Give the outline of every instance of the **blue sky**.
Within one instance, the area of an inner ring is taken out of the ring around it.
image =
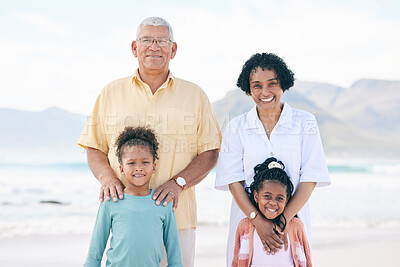
[[[137,25],[145,18],[151,16],[161,16],[168,20],[173,28],[178,47],[177,57],[171,62],[171,70],[176,76],[198,83],[206,92],[212,101],[222,98],[228,90],[234,90],[237,77],[243,64],[255,52],[272,52],[282,57],[293,70],[298,80],[324,82],[347,87],[358,79],[365,78],[400,80],[400,3],[394,0],[376,1],[355,0],[343,1],[270,1],[266,0],[184,1],[52,1],[15,1],[0,2],[0,77],[3,86],[0,91],[0,107],[39,111],[52,106],[57,106],[70,111],[85,114],[89,113],[100,90],[111,80],[130,75],[137,67],[137,62],[130,52],[130,44],[135,37]]]

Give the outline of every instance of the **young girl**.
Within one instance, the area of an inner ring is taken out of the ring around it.
[[[100,266],[109,235],[111,229],[112,235],[110,242],[110,247],[107,252],[107,259],[106,266],[159,266],[163,255],[163,243],[166,250],[169,266],[176,266],[183,267],[177,225],[171,202],[166,206],[157,206],[152,198],[154,191],[149,188],[149,182],[155,170],[158,148],[159,144],[153,131],[143,127],[126,127],[119,136],[115,144],[117,148],[116,152],[120,165],[120,171],[125,177],[127,181],[123,199],[117,202],[105,201],[100,204],[85,266]]]
[[[246,218],[241,221],[237,227],[235,243],[234,256],[232,263],[233,267],[247,266],[260,267],[272,266],[276,267],[280,266],[291,267],[307,267],[312,266],[309,246],[302,223],[299,219],[293,218],[288,225],[283,214],[286,205],[292,196],[293,190],[293,185],[285,171],[283,163],[272,157],[267,159],[264,163],[257,165],[254,169],[255,174],[253,182],[248,189],[250,190],[249,196],[251,201],[258,210],[251,218]],[[289,248],[286,252],[283,248],[273,255],[266,253],[255,228],[251,221],[257,216],[263,216],[274,224],[274,231],[279,232],[283,232],[287,227]]]

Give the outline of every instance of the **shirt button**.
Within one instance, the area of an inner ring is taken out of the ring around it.
[[[273,152],[270,152],[270,156],[273,156],[274,155]]]

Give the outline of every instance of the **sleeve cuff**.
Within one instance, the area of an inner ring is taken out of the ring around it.
[[[86,260],[86,261],[84,265],[86,267],[100,267],[101,265],[101,259],[100,261],[95,259],[91,259],[89,258],[87,259]]]

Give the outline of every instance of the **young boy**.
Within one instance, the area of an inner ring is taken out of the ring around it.
[[[156,166],[155,162],[157,158],[158,142],[153,131],[143,127],[126,127],[116,140],[117,154],[120,165],[120,170],[127,180],[127,185],[124,191],[124,198],[118,202],[104,201],[100,205],[86,261],[84,266],[100,266],[109,235],[111,229],[112,235],[110,242],[110,247],[107,252],[107,261],[106,266],[159,266],[163,255],[163,243],[167,252],[168,266],[176,266],[183,267],[176,221],[171,202],[166,206],[156,206],[152,198],[154,191],[149,188],[149,182]]]

